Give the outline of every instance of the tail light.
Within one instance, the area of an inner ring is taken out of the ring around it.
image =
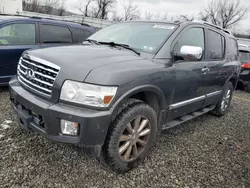
[[[246,64],[242,64],[241,68],[249,68],[250,70],[250,63],[244,63]]]

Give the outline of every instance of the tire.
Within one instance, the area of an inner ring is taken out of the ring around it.
[[[139,162],[143,161],[153,144],[157,134],[157,117],[156,113],[150,106],[139,100],[131,99],[124,103],[119,111],[110,127],[105,143],[103,147],[103,154],[104,162],[114,171],[121,173],[125,172],[137,166]],[[146,135],[141,137],[140,135]]]
[[[250,93],[250,83],[248,83],[247,85],[246,83],[244,90],[249,93]]]
[[[219,117],[224,116],[228,111],[229,110],[232,98],[232,96],[234,89],[233,84],[230,82],[228,82],[224,87],[221,97],[215,108],[212,112],[212,114],[213,114]]]

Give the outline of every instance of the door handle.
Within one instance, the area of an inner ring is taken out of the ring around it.
[[[205,67],[200,70],[204,73],[206,73],[210,71],[210,69],[209,68]]]

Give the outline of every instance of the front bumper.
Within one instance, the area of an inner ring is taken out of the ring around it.
[[[105,140],[108,128],[111,121],[111,113],[108,111],[96,111],[59,103],[54,104],[44,99],[40,98],[26,90],[19,83],[15,76],[9,83],[10,89],[10,98],[12,102],[13,108],[17,115],[17,119],[22,127],[27,130],[36,132],[41,135],[51,140],[59,142],[74,144],[79,146],[96,147],[100,148],[103,144]],[[60,120],[62,119],[80,123],[80,128],[78,136],[69,136],[61,134],[60,125]]]

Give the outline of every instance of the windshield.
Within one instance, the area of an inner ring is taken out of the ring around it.
[[[250,52],[244,51],[240,51],[240,60],[243,62],[250,62]]]
[[[128,46],[137,50],[146,52],[151,53],[156,53],[165,41],[173,32],[177,26],[177,25],[165,23],[153,23],[131,22],[129,23],[125,23],[115,24],[101,30],[90,37],[89,39],[95,40],[99,42],[112,42],[116,43],[130,45]]]

